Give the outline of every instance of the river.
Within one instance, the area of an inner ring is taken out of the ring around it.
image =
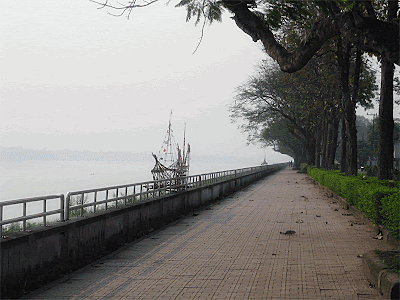
[[[64,193],[85,189],[89,189],[117,185],[134,183],[153,180],[150,171],[154,165],[154,161],[150,160],[137,162],[127,161],[32,161],[10,162],[0,161],[0,201]],[[210,161],[205,161],[191,164],[190,175],[233,169],[247,166],[239,166],[233,162],[227,161],[222,162]],[[22,212],[22,205],[11,207],[5,207],[4,212],[4,219],[20,216]],[[41,208],[39,203],[33,205],[35,213],[40,212]],[[59,205],[54,202],[54,206]],[[27,213],[33,213],[32,210]]]

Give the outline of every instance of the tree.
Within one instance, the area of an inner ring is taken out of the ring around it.
[[[378,150],[379,124],[379,117],[373,117],[372,121],[362,116],[357,115],[358,141],[358,160],[360,166],[369,166],[376,165],[371,162],[375,161],[376,163],[379,154]],[[398,142],[400,135],[400,123],[394,123],[393,140]],[[375,171],[374,176],[378,176],[377,170]]]
[[[359,165],[363,167],[367,165],[367,161],[369,160],[370,156],[370,145],[367,141],[361,140],[359,140],[358,143],[358,157]]]
[[[292,72],[302,68],[321,47],[324,43],[335,36],[338,36],[338,58],[341,71],[341,84],[343,95],[343,107],[345,114],[343,132],[346,136],[346,174],[357,174],[357,146],[355,120],[355,105],[358,95],[358,78],[361,54],[361,50],[372,53],[382,58],[382,64],[385,70],[382,69],[382,82],[380,108],[380,117],[381,129],[380,136],[379,175],[381,179],[390,178],[393,154],[393,143],[391,139],[393,127],[393,98],[390,94],[394,87],[389,85],[393,82],[393,63],[399,64],[399,27],[398,22],[390,22],[397,16],[398,1],[379,1],[378,5],[384,3],[387,7],[387,19],[384,13],[379,15],[382,19],[378,19],[376,11],[379,7],[374,8],[372,1],[318,1],[314,3],[321,8],[321,17],[295,49],[290,52],[274,37],[270,28],[269,20],[266,13],[260,14],[250,11],[249,5],[243,1],[223,1],[230,11],[235,14],[234,18],[238,26],[246,33],[252,37],[254,41],[260,40],[263,44],[266,51],[272,58],[278,62],[282,70]],[[352,94],[349,88],[349,65],[351,47],[356,47],[356,64],[353,77],[354,81]],[[272,5],[276,1],[268,1]],[[284,2],[291,4],[292,0]],[[291,6],[298,8],[299,4]]]
[[[305,149],[307,156],[306,162],[329,169],[333,168],[338,138],[339,121],[343,114],[341,103],[342,92],[337,87],[339,83],[339,72],[334,56],[329,53],[313,59],[300,71],[292,74],[280,71],[277,65],[272,65],[265,62],[259,68],[258,74],[252,77],[245,83],[238,87],[234,103],[230,108],[233,119],[243,118],[246,122],[241,128],[248,133],[250,142],[266,141],[275,146],[279,139],[280,145],[285,145],[285,152],[289,147],[286,142],[289,135],[303,145],[297,149]],[[373,74],[365,63],[361,60],[358,95],[356,105],[370,106],[376,87],[373,82],[374,78]],[[277,129],[276,124],[280,124],[282,128],[285,127],[284,135]],[[351,82],[351,87],[355,84]],[[282,137],[284,136],[285,144]]]
[[[258,1],[230,0],[182,0],[175,6],[187,8],[187,21],[195,17],[198,24],[202,19],[206,22],[221,21],[222,12],[226,9],[233,14],[232,18],[240,28],[256,42],[261,41],[267,54],[275,60],[283,71],[292,72],[300,70],[311,59],[324,43],[336,36],[342,36],[363,51],[375,54],[380,57],[384,57],[389,61],[398,65],[400,61],[399,48],[399,27],[397,23],[387,21],[382,18],[377,18],[382,15],[376,12],[382,4],[398,1],[337,1],[321,0],[317,1],[271,0]],[[310,7],[318,8],[322,16],[314,24],[297,48],[290,51],[281,44],[272,29],[277,29],[288,19],[298,19],[308,17]],[[106,7],[119,11],[121,15],[125,14],[130,15],[133,9],[150,5],[160,0],[130,0],[125,4],[113,4],[107,0],[105,2],[91,1]],[[351,8],[361,5],[367,15],[363,15],[359,9]]]
[[[374,117],[372,121],[372,123],[368,124],[367,129],[367,142],[369,146],[368,153],[369,157],[371,157],[373,161],[379,159],[379,153],[378,149],[379,141],[379,118]],[[393,136],[392,138],[394,141],[398,141],[400,136],[400,123],[396,122],[398,123],[394,123]],[[378,176],[378,172],[376,175]]]
[[[265,139],[265,132],[276,132],[276,128],[271,131],[266,130],[275,125],[278,119],[280,124],[285,120],[286,133],[290,133],[292,137],[302,144],[307,154],[307,164],[313,164],[320,161],[320,154],[326,167],[332,167],[336,150],[337,140],[338,115],[340,110],[340,92],[337,88],[338,76],[334,66],[329,64],[324,58],[314,59],[302,70],[294,74],[290,74],[280,71],[277,65],[272,66],[265,63],[259,67],[259,73],[251,78],[237,89],[237,93],[235,97],[235,102],[230,108],[233,119],[243,118],[246,122],[241,128],[249,134],[249,140],[257,142],[261,136]]]
[[[275,60],[284,72],[294,72],[303,68],[330,39],[337,38],[340,43],[338,49],[342,78],[341,82],[345,115],[344,129],[347,136],[348,144],[347,150],[349,159],[347,173],[356,174],[357,152],[354,104],[358,95],[355,88],[352,94],[348,87],[349,79],[348,72],[351,47],[356,49],[357,62],[362,52],[372,53],[382,60],[382,80],[380,110],[380,121],[381,125],[380,140],[380,178],[390,178],[390,149],[393,149],[393,141],[390,141],[393,124],[393,95],[390,97],[390,89],[393,92],[393,64],[400,64],[398,10],[398,1],[382,0],[369,0],[362,1],[340,0],[297,1],[293,0],[262,0],[258,1],[230,0],[182,0],[175,5],[187,8],[187,21],[195,17],[197,25],[202,19],[204,25],[208,22],[221,21],[222,12],[226,9],[232,14],[232,18],[240,29],[251,37],[255,42],[261,41],[267,54]],[[287,47],[283,42],[288,31],[282,33],[281,29],[289,21],[298,21],[305,20],[312,21],[312,26],[308,27],[306,31],[293,31],[292,34],[303,34],[295,47]],[[104,7],[108,7],[130,15],[132,9],[149,5],[159,0],[129,0],[126,4],[114,5],[107,1],[100,4]],[[358,77],[356,67],[354,79]]]
[[[306,150],[300,140],[296,138],[291,130],[289,125],[287,121],[283,118],[278,118],[273,122],[269,123],[268,127],[264,128],[261,132],[260,140],[267,146],[273,146],[274,151],[291,156],[294,160],[294,168],[300,168],[300,163],[307,163],[307,157]]]
[[[394,87],[393,83],[394,79],[394,62],[386,56],[382,56],[381,67],[381,89],[379,107],[379,122],[378,163],[378,179],[392,179],[393,175],[393,157],[394,148],[393,137],[394,130],[393,109],[393,95]],[[385,16],[386,21],[399,26],[398,22],[390,22],[393,20],[397,18],[398,10],[398,1],[388,1],[387,12]]]

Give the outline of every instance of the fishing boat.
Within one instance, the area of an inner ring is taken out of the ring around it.
[[[161,148],[158,155],[152,153],[155,160],[155,165],[151,171],[154,180],[160,180],[186,177],[189,173],[190,151],[190,145],[188,144],[186,150],[186,141],[185,137],[186,127],[186,123],[185,125],[183,141],[183,148],[181,149],[176,141],[175,141],[172,128],[171,121],[172,111],[171,113],[168,129]]]

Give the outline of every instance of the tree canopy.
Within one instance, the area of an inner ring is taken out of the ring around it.
[[[343,117],[341,90],[337,88],[340,80],[339,70],[332,55],[324,55],[314,58],[301,70],[293,74],[282,72],[276,64],[264,62],[259,66],[257,74],[237,88],[235,100],[230,108],[232,120],[242,119],[246,122],[241,126],[242,130],[248,133],[249,142],[262,142],[285,154],[292,153],[296,161],[312,164],[317,161],[316,155],[321,155],[323,162],[327,167],[332,166],[336,150],[339,120]],[[374,83],[373,73],[363,61],[361,71],[358,104],[365,107],[370,107],[377,88]]]
[[[328,40],[340,35],[346,38],[349,42],[354,44],[362,50],[387,59],[399,66],[400,61],[399,40],[399,26],[398,21],[394,22],[387,21],[385,11],[392,1],[375,0],[361,1],[338,0],[334,1],[326,0],[303,1],[289,0],[260,0],[256,1],[228,0],[182,0],[175,4],[179,7],[185,7],[187,11],[187,21],[194,18],[196,24],[201,22],[208,23],[222,20],[222,13],[226,10],[230,12],[238,27],[251,37],[255,42],[261,41],[267,54],[277,62],[282,70],[289,72],[294,72],[302,68]],[[301,42],[295,48],[288,50],[281,41],[279,37],[279,29],[287,22],[292,20],[299,21],[314,18],[317,12],[317,18],[313,24],[301,38]],[[150,5],[161,0],[131,0],[124,3],[117,2],[115,4],[110,0],[100,2],[92,0],[94,2],[117,11],[121,15],[125,14],[130,15],[133,9]]]

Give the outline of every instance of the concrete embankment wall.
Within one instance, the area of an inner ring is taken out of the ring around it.
[[[202,206],[207,205],[281,169],[285,165],[276,165],[267,170],[235,178],[214,183],[194,189],[172,194],[161,198],[145,201],[120,208],[76,218],[63,222],[56,222],[47,227],[36,228],[29,232],[22,232],[2,240],[0,245],[1,253],[1,286],[2,298],[13,298],[18,297],[58,278],[63,275],[78,269],[111,252],[123,245],[153,230],[161,227]]]

